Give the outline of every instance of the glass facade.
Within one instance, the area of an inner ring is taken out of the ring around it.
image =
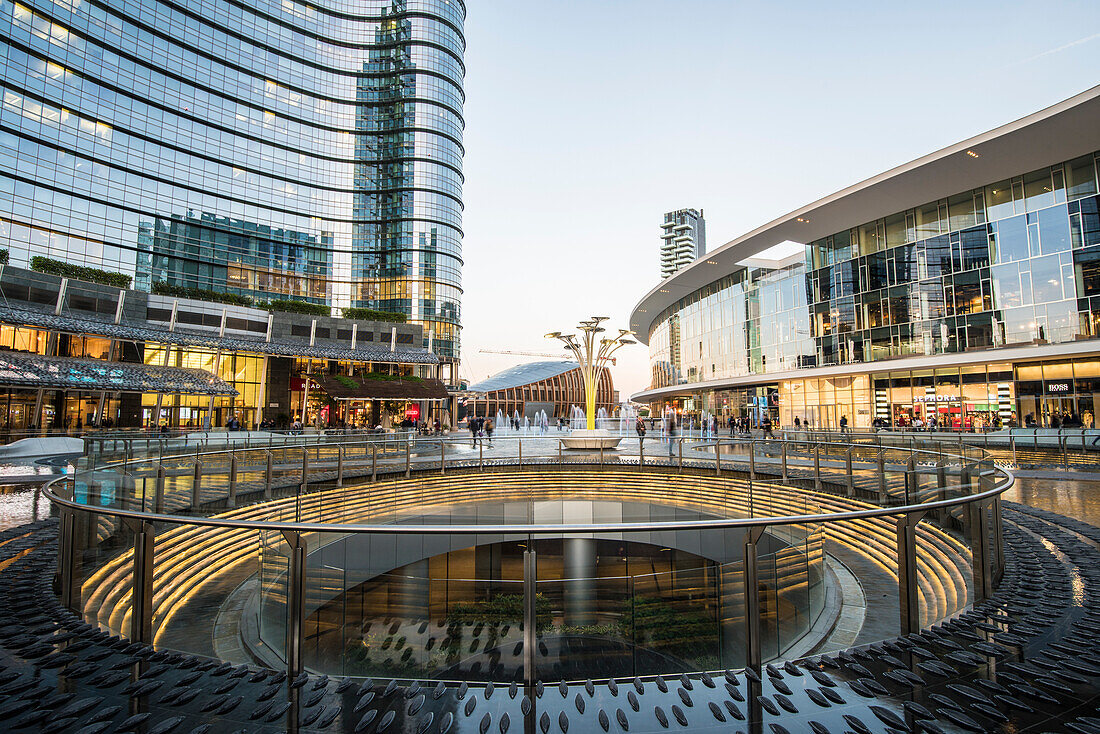
[[[122,0],[106,3],[77,0],[0,0],[0,247],[9,247],[12,264],[23,266],[36,254],[133,275],[138,289],[161,282],[257,296],[293,298],[338,307],[360,306],[402,313],[434,333],[434,349],[442,358],[457,358],[460,342],[464,6],[460,0],[369,0],[319,4],[297,0]]]
[[[911,356],[931,356],[1013,346],[1065,343],[1100,336],[1100,201],[1097,172],[1098,154],[1091,154],[931,202],[810,242],[803,262],[777,270],[741,269],[670,305],[653,323],[649,336],[653,388]],[[1021,402],[1036,396],[1037,402],[1017,406],[1013,365],[991,365],[949,370],[934,370],[860,378],[790,380],[779,383],[778,419],[788,425],[796,416],[815,425],[835,425],[844,414],[851,425],[868,425],[876,416],[901,426],[935,417],[940,425],[976,430],[1012,421],[1023,426],[1025,414],[1034,414],[1036,424],[1046,424],[1056,411],[1091,412],[1091,380],[1086,383],[1089,405],[1042,403],[1050,394],[1019,391]],[[702,409],[721,413],[746,401],[732,394],[705,399]],[[1076,390],[1072,375],[1058,380]],[[1026,382],[1045,386],[1046,377]]]

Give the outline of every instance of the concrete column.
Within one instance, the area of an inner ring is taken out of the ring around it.
[[[565,624],[571,626],[593,625],[596,620],[597,602],[595,581],[597,570],[596,540],[591,538],[564,538],[563,543],[563,576],[565,580],[564,609]]]

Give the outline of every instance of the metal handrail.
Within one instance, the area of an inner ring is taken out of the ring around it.
[[[200,517],[87,505],[62,495],[57,489],[70,481],[75,492],[77,475],[60,476],[43,486],[46,496],[61,507],[62,530],[59,545],[59,587],[63,605],[79,611],[80,587],[74,526],[76,514],[100,514],[125,520],[135,528],[132,574],[133,599],[129,638],[139,642],[152,640],[155,523],[243,530],[279,531],[288,545],[286,651],[287,674],[301,674],[304,631],[307,535],[317,533],[404,535],[561,535],[634,532],[744,530],[743,566],[746,618],[746,659],[749,666],[760,670],[762,655],[757,546],[767,528],[890,518],[896,524],[900,622],[903,634],[920,630],[917,576],[917,524],[930,512],[966,505],[969,509],[975,599],[989,598],[998,569],[1003,572],[1000,525],[1000,494],[1012,486],[1015,476],[1008,470],[991,464],[988,473],[978,466],[979,492],[922,503],[825,513],[764,517],[752,517],[752,489],[756,476],[756,446],[814,445],[812,465],[814,489],[822,489],[821,448],[840,447],[843,451],[848,496],[853,496],[852,450],[862,448],[877,450],[876,465],[882,472],[884,451],[905,451],[905,500],[909,498],[918,453],[936,458],[939,496],[953,487],[973,487],[969,465],[979,461],[966,455],[968,450],[987,455],[980,449],[958,443],[959,457],[943,450],[957,445],[938,442],[939,451],[870,443],[826,442],[819,437],[797,440],[716,438],[710,443],[683,437],[661,437],[670,444],[668,462],[650,461],[649,465],[683,471],[683,442],[714,448],[714,467],[721,476],[721,444],[748,445],[748,490],[750,517],[706,520],[570,524],[460,525],[358,524]],[[529,544],[524,553],[525,672],[533,685],[535,640],[534,553]],[[235,447],[174,457],[192,462],[196,477],[211,458],[228,456],[230,481],[227,507],[235,506],[235,471],[241,451],[254,451],[269,460],[271,452],[266,446],[250,448]],[[618,466],[645,473],[644,440],[639,443],[639,464],[605,464],[601,450],[599,462],[563,462],[561,436],[557,456],[529,457],[526,463],[564,467],[567,463],[599,467]],[[441,445],[440,473],[446,470],[446,438],[411,436],[405,439],[404,460],[391,467],[408,478],[412,469],[411,446],[414,441]],[[124,476],[132,476],[126,469],[145,462],[157,467],[157,510],[161,507],[165,469],[153,456],[84,470],[93,473],[119,468]],[[370,481],[377,479],[377,441],[336,443],[339,488],[348,446],[371,447]],[[281,448],[303,452],[301,481],[294,496],[299,502],[308,483],[309,443]],[[945,459],[959,459],[959,485],[946,483]],[[481,451],[476,458],[454,464],[472,469],[484,465]],[[271,462],[267,460],[264,499],[271,498]],[[688,467],[710,468],[710,459],[689,459]],[[999,478],[989,490],[980,490],[989,474]],[[992,511],[994,546],[989,546],[988,523]],[[879,500],[886,500],[884,479],[878,489]],[[783,478],[787,478],[787,452],[783,449]],[[506,463],[523,466],[522,453]],[[679,455],[673,458],[671,441],[679,443]],[[506,437],[522,440],[542,437]]]
[[[922,503],[837,513],[696,521],[672,521],[656,523],[636,523],[568,525],[383,525],[246,520],[154,513],[81,504],[61,496],[54,489],[54,485],[72,480],[74,476],[62,475],[46,483],[42,491],[51,501],[73,510],[146,521],[272,531],[400,534],[477,534],[504,532],[511,534],[626,532],[653,530],[704,530],[802,524],[891,516],[936,510],[994,498],[1011,488],[1015,478],[1010,470],[995,465],[992,470],[1003,475],[1002,482],[988,490],[960,497]],[[207,457],[240,454],[241,448],[176,456],[205,462]],[[154,461],[151,457],[147,459],[120,462],[97,467],[97,471]],[[921,449],[912,449],[912,453],[920,453],[942,459],[944,455],[970,461],[968,457]],[[814,442],[821,446],[834,446],[846,449],[862,447],[867,445],[836,442]],[[748,442],[753,456],[755,444],[773,445],[781,440],[753,439]],[[633,468],[633,464],[605,464],[593,462],[591,466],[604,466]],[[564,466],[556,461],[537,462],[529,458],[526,463]],[[362,445],[371,446],[371,442],[340,445]],[[568,462],[572,465],[588,465],[580,462]],[[890,450],[896,447],[884,446],[881,450]],[[288,446],[288,450],[305,446]],[[680,443],[690,439],[679,438]]]

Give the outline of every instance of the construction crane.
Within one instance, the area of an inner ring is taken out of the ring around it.
[[[505,354],[510,355],[531,356],[557,358],[566,361],[568,356],[561,353],[549,353],[526,351],[496,350],[491,349],[479,349],[479,353]],[[612,365],[616,365],[616,358],[612,358],[610,361]]]

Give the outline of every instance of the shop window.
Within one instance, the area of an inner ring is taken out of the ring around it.
[[[1026,210],[1032,212],[1055,204],[1054,188],[1050,168],[1030,173],[1024,176],[1023,181]]]
[[[1092,197],[1068,204],[1072,248],[1079,248],[1100,244],[1100,213],[1098,213],[1098,198]]]
[[[991,275],[994,291],[994,300],[995,308],[1014,308],[1024,305],[1020,281],[1018,264],[1011,263],[1006,265],[1002,265],[991,268]],[[1100,288],[1100,251],[1097,255],[1097,284]]]
[[[1070,250],[1070,237],[1069,222],[1065,205],[1042,210],[1037,214],[1040,233],[1041,247],[1042,254],[1048,254]]]
[[[1038,258],[1031,260],[1031,279],[1034,302],[1041,304],[1062,300],[1063,296],[1061,263],[1058,255]]]
[[[950,239],[946,234],[929,239],[924,244],[925,260],[929,278],[949,274],[953,271],[951,260]]]
[[[986,213],[989,221],[995,221],[1010,217],[1016,213],[1014,208],[1011,183],[1008,179],[986,187],[985,193]]]
[[[915,211],[916,223],[916,230],[915,235],[917,240],[923,240],[947,231],[948,226],[947,207],[947,202],[942,200],[924,205]]]
[[[985,222],[984,212],[979,212],[976,203],[976,199],[973,192],[953,196],[948,199],[948,209],[950,217],[950,230],[955,231],[971,227]]]
[[[965,348],[971,349],[988,347],[993,345],[992,333],[992,320],[990,315],[971,315],[966,321],[966,337]]]
[[[987,227],[983,226],[969,229],[960,233],[961,266],[963,270],[969,270],[989,266],[989,239]]]
[[[906,235],[906,222],[904,213],[900,213],[889,216],[885,220],[886,248],[892,248],[904,244],[908,241]]]
[[[1096,173],[1093,156],[1089,155],[1076,159],[1065,165],[1067,199],[1072,200],[1094,195],[1097,193],[1097,186]]]

